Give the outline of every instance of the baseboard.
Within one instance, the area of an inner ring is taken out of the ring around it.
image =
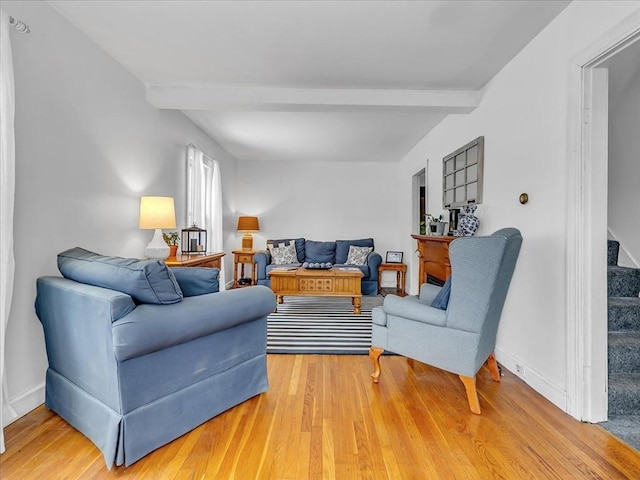
[[[45,384],[43,383],[38,386],[30,390],[11,400],[11,406],[18,415],[14,418],[10,418],[4,411],[2,418],[3,424],[3,428],[20,418],[44,403],[45,397]]]
[[[568,400],[566,390],[551,382],[529,365],[526,364],[519,359],[502,350],[495,349],[496,359],[502,366],[521,379],[536,391],[564,412],[568,412]]]

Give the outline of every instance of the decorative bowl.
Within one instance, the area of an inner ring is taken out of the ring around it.
[[[333,264],[330,262],[324,263],[323,261],[322,263],[304,262],[302,265],[303,268],[310,269],[326,270],[332,268]]]

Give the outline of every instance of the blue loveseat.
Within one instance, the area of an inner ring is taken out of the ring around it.
[[[301,266],[304,262],[313,263],[325,263],[329,262],[337,266],[343,266],[347,264],[350,247],[370,247],[372,252],[368,254],[364,265],[358,265],[348,264],[360,269],[364,275],[361,282],[361,290],[363,295],[377,295],[378,268],[382,261],[382,257],[375,250],[373,238],[350,240],[322,241],[308,240],[304,238],[297,238],[293,239],[267,240],[267,245],[287,245],[294,244],[297,257],[297,262],[275,265],[269,250],[258,252],[254,257],[257,269],[257,284],[270,287],[270,280],[268,273],[273,267],[294,266]]]
[[[218,269],[188,268],[169,269],[161,262],[101,256],[76,247],[58,255],[58,265],[63,277],[42,277],[37,280],[36,312],[43,326],[49,367],[46,373],[46,405],[85,435],[100,449],[109,468],[113,465],[130,465],[148,453],[180,436],[222,412],[268,389],[266,366],[266,318],[275,306],[275,297],[269,289],[259,286],[218,293]]]

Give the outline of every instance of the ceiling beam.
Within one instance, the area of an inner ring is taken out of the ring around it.
[[[241,110],[264,111],[313,111],[332,110],[407,109],[420,112],[441,113],[469,113],[479,105],[482,97],[482,91],[420,90],[361,89],[317,89],[254,87],[225,87],[205,85],[152,85],[146,85],[146,97],[148,102],[157,108],[164,109],[195,110]]]

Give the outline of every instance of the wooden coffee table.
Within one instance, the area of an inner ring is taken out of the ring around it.
[[[300,267],[295,269],[281,268],[274,268],[269,272],[271,288],[277,298],[277,304],[283,304],[283,295],[304,296],[324,296],[351,297],[354,308],[354,314],[361,314],[361,279],[364,275],[358,268],[350,267],[334,267],[326,270],[316,269],[308,269]]]

